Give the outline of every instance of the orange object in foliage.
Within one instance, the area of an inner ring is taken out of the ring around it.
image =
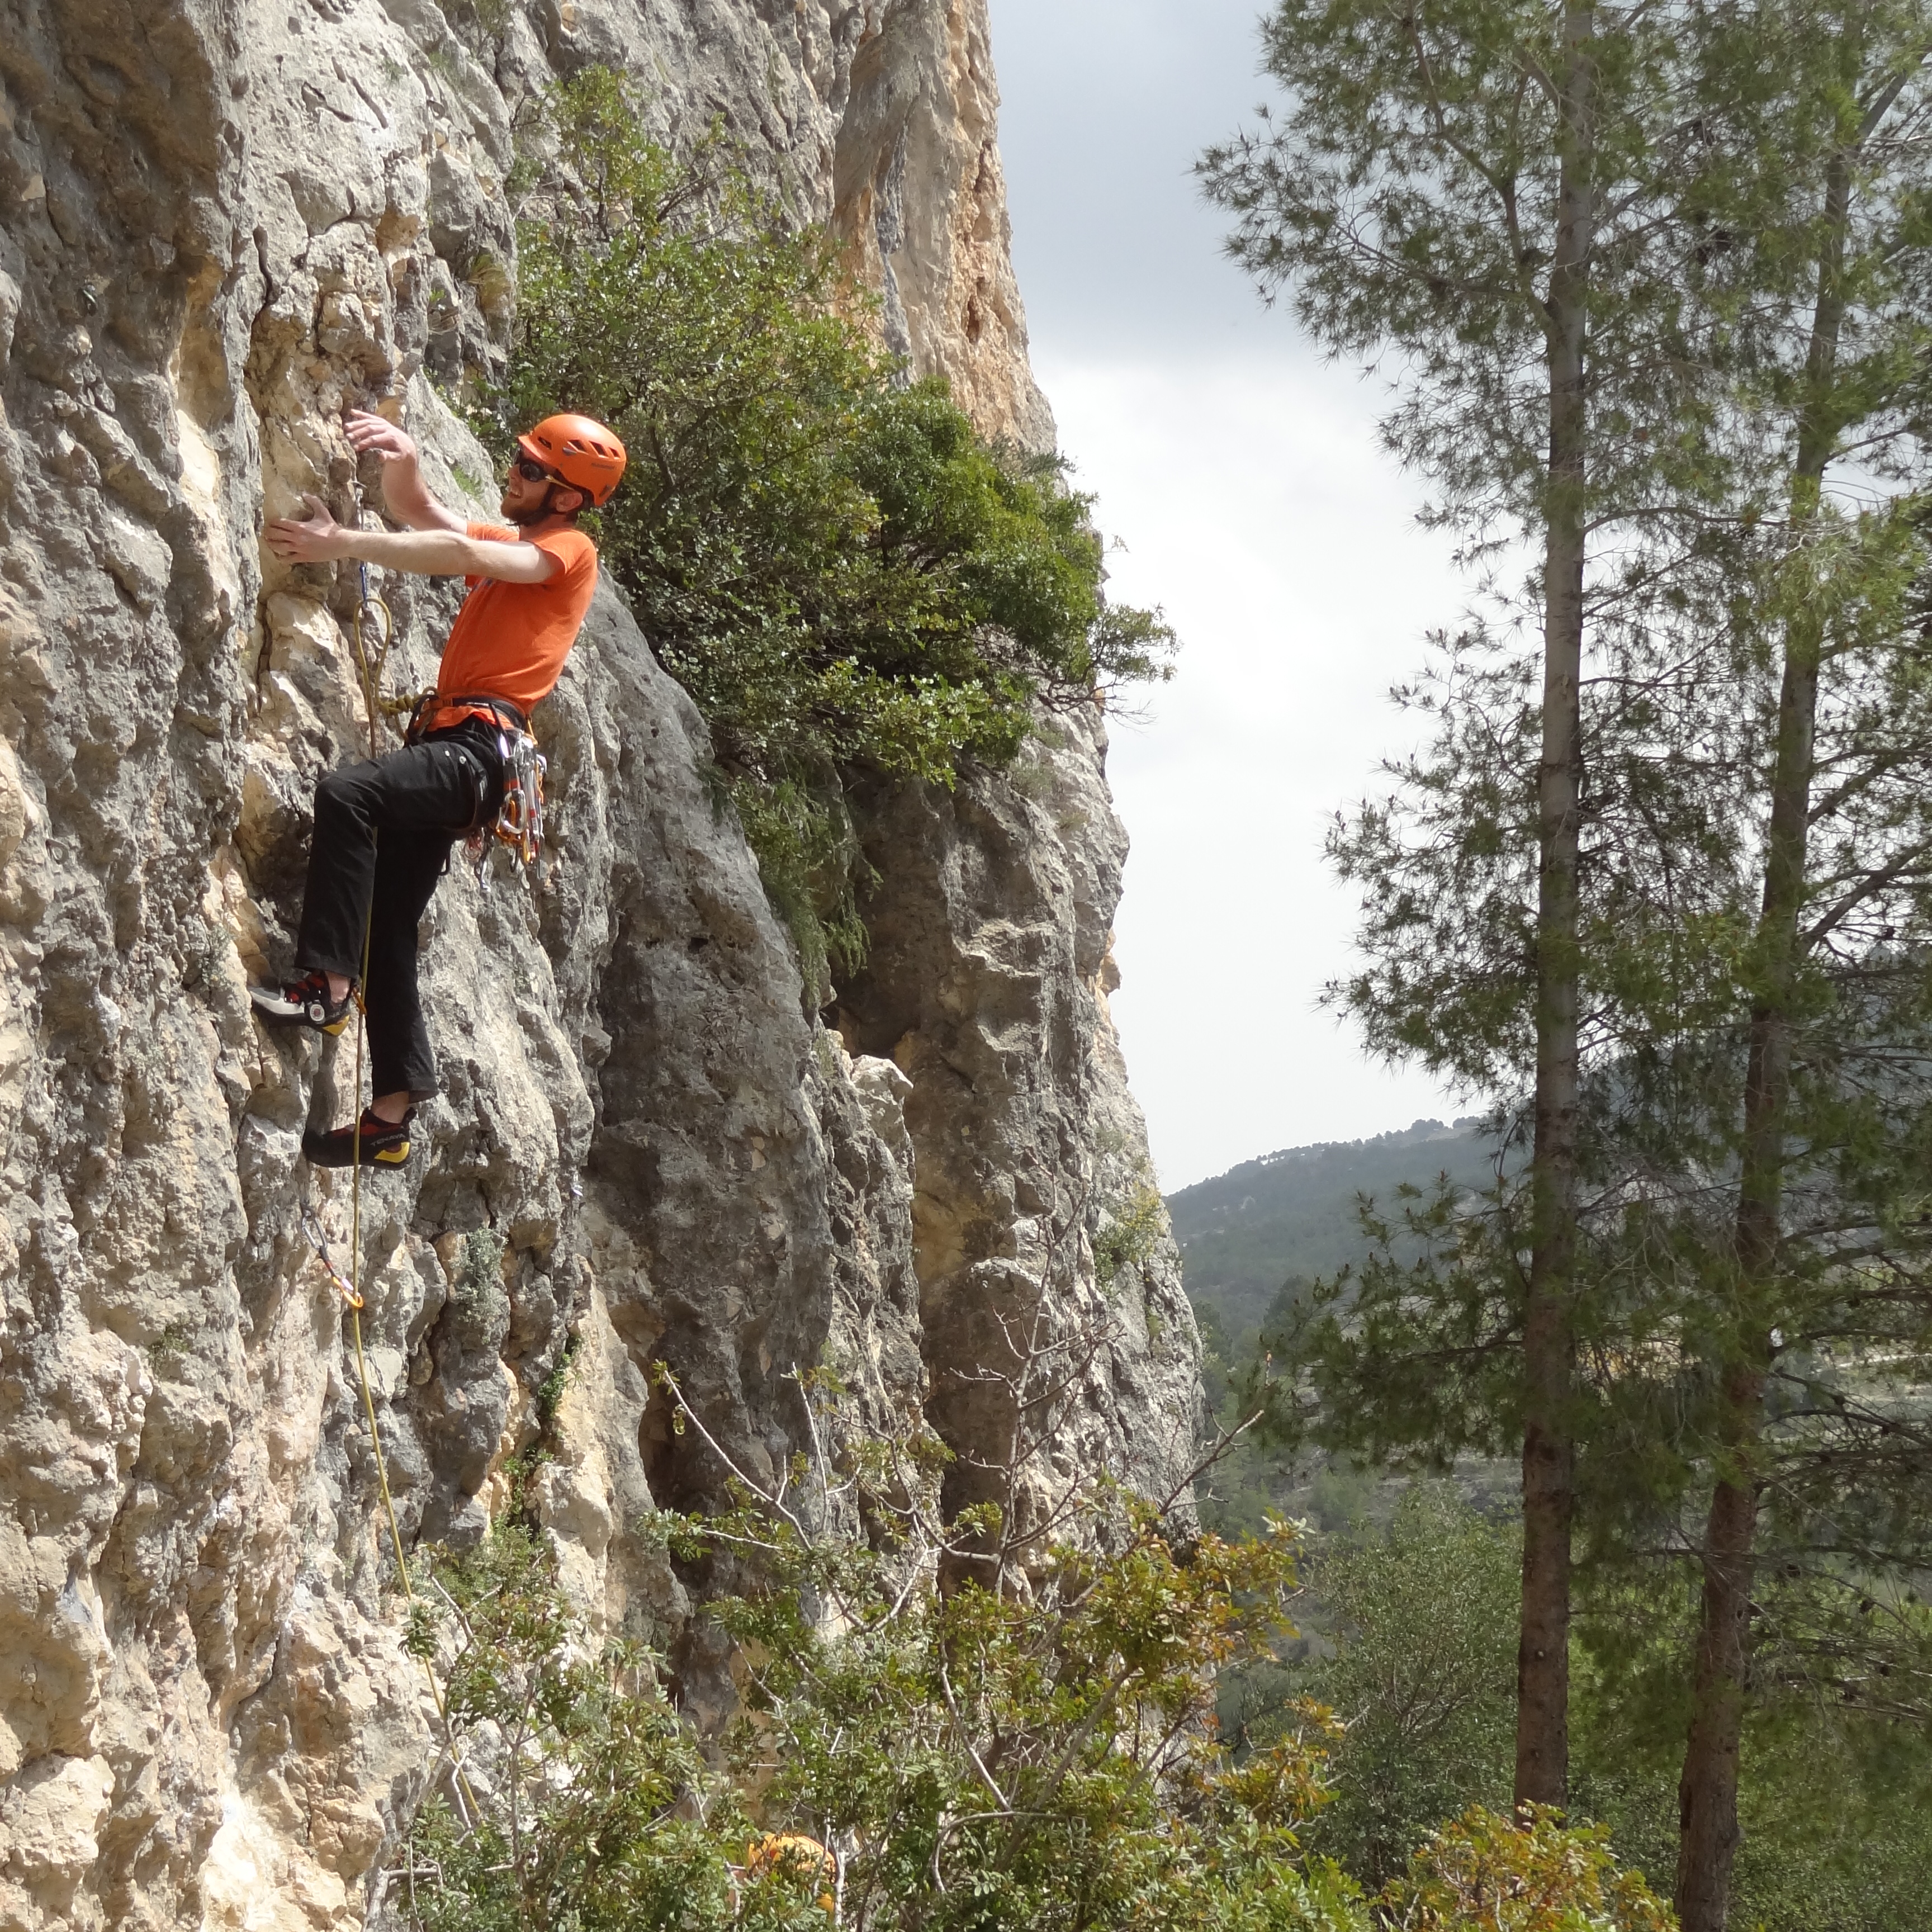
[[[807,1879],[816,1873],[824,1882],[830,1882],[836,1875],[836,1862],[825,1846],[806,1834],[770,1833],[748,1847],[745,1869],[749,1876],[758,1876],[782,1869]],[[830,1891],[821,1894],[818,1903],[829,1914],[835,1910],[832,1894]]]

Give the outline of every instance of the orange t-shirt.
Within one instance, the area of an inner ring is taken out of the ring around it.
[[[467,577],[470,592],[453,625],[440,662],[436,689],[443,696],[484,693],[508,700],[527,716],[555,686],[592,598],[598,574],[597,550],[587,534],[566,527],[531,537],[515,529],[471,521],[466,534],[473,540],[531,542],[559,560],[562,567],[542,584],[517,584],[490,578]],[[442,726],[481,712],[466,707],[436,721]]]

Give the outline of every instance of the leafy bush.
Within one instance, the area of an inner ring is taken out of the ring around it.
[[[400,1876],[409,1921],[422,1928],[823,1926],[825,1898],[839,1923],[882,1927],[1306,1927],[1309,1932],[1360,1932],[1355,1894],[1332,1868],[1298,1858],[1294,1828],[1323,1800],[1324,1715],[1311,1709],[1269,1750],[1235,1764],[1210,1721],[1216,1672],[1266,1648],[1294,1581],[1292,1535],[1177,1545],[1152,1506],[1118,1501],[1108,1513],[1116,1548],[1038,1550],[1028,1588],[938,1587],[939,1559],[1002,1544],[998,1513],[986,1505],[942,1525],[932,1503],[943,1452],[923,1438],[856,1445],[846,1472],[800,1465],[772,1492],[738,1478],[739,1506],[718,1517],[665,1516],[658,1527],[675,1552],[737,1565],[746,1586],[710,1609],[739,1648],[747,1708],[711,1755],[665,1696],[652,1659],[634,1646],[589,1644],[538,1541],[512,1525],[439,1577],[444,1627],[423,1637],[446,1661],[450,1734],[438,1797],[418,1818]],[[798,1834],[829,1848],[828,1865],[751,1856],[766,1833]],[[832,1440],[833,1402],[808,1384]]]
[[[1221,1691],[1221,1722],[1232,1734],[1265,1742],[1288,1714],[1310,1699],[1336,1710],[1342,1728],[1331,1753],[1336,1797],[1310,1828],[1310,1841],[1369,1887],[1381,1887],[1400,1876],[1432,1825],[1475,1804],[1508,1809],[1513,1772],[1514,1640],[1512,1614],[1520,1557],[1516,1534],[1487,1523],[1443,1484],[1408,1488],[1389,1520],[1318,1538],[1307,1561],[1303,1623],[1312,1637],[1288,1654],[1229,1675]]]
[[[558,1591],[548,1555],[519,1527],[502,1526],[470,1558],[442,1570],[440,1594],[459,1633],[444,1692],[452,1736],[464,1740],[466,1762],[416,1822],[403,1874],[407,1921],[428,1932],[522,1932],[530,1926],[600,1928],[729,1922],[730,1876],[717,1845],[742,1816],[713,1803],[692,1816],[693,1801],[711,1798],[714,1786],[695,1736],[654,1688],[652,1660],[632,1646],[590,1651]],[[756,1922],[784,1924],[782,1914]]]
[[[1313,1562],[1311,1586],[1336,1621],[1338,1649],[1298,1678],[1300,1693],[1333,1704],[1348,1721],[1337,1760],[1346,1796],[1322,1823],[1322,1844],[1366,1884],[1382,1884],[1396,1874],[1430,1826],[1477,1802],[1508,1810],[1514,1767],[1516,1645],[1512,1616],[1522,1560],[1518,1534],[1486,1522],[1443,1484],[1424,1484],[1406,1491],[1384,1530],[1330,1540]]]
[[[1268,1752],[1236,1766],[1205,1724],[1219,1665],[1245,1652],[1277,1620],[1292,1546],[1283,1538],[1231,1546],[1204,1538],[1181,1558],[1142,1515],[1126,1549],[1102,1558],[1063,1547],[1036,1592],[998,1595],[970,1583],[949,1594],[918,1586],[896,1616],[881,1586],[838,1606],[858,1622],[823,1616],[804,1580],[723,1606],[722,1619],[757,1666],[743,1771],[768,1777],[770,1799],[856,1850],[848,1865],[844,1896],[855,1923],[1021,1926],[1216,1924],[1276,1893],[1298,1902],[1307,1882],[1294,1868],[1294,1828],[1322,1798],[1318,1714]]]
[[[1406,1932],[1456,1932],[1479,1926],[1488,1932],[1674,1932],[1676,1918],[1638,1875],[1618,1870],[1603,1827],[1564,1828],[1554,1812],[1530,1807],[1516,1822],[1478,1807],[1435,1832],[1412,1859],[1407,1876],[1390,1884],[1379,1899],[1387,1923]]]
[[[1103,1223],[1092,1238],[1096,1279],[1103,1284],[1109,1283],[1124,1268],[1144,1269],[1168,1228],[1165,1203],[1150,1176],[1144,1174],[1104,1210]]]
[[[862,946],[841,804],[843,767],[950,784],[965,757],[1001,764],[1017,752],[1038,704],[1085,703],[1096,685],[1165,676],[1173,637],[1158,616],[1105,603],[1101,543],[1057,459],[988,447],[935,380],[911,384],[859,325],[861,298],[842,276],[831,236],[788,221],[782,206],[731,166],[715,136],[680,161],[645,140],[622,77],[591,68],[547,96],[544,165],[521,224],[514,359],[478,424],[502,450],[517,426],[560,406],[586,410],[617,429],[632,458],[625,486],[600,517],[603,553],[654,646],[703,710],[762,862],[812,964]]]
[[[737,1579],[736,1593],[710,1606],[733,1642],[746,1708],[722,1738],[704,1743],[674,1707],[656,1660],[634,1645],[597,1645],[565,1601],[544,1545],[513,1524],[440,1574],[442,1622],[418,1634],[446,1672],[449,1727],[434,1800],[421,1813],[391,1883],[392,1904],[421,1932],[734,1928],[794,1932],[833,1923],[888,1932],[1096,1932],[1131,1927],[1180,1932],[1370,1932],[1369,1902],[1336,1865],[1304,1850],[1300,1834],[1330,1794],[1324,1757],[1336,1726],[1319,1706],[1298,1706],[1265,1748],[1234,1750],[1213,1721],[1219,1677],[1265,1654],[1285,1633],[1297,1539],[1283,1525],[1236,1542],[1189,1534],[1152,1505],[1096,1491],[1080,1542],[1033,1546],[989,1504],[943,1522],[934,1504],[945,1452],[926,1434],[886,1441],[847,1426],[834,1384],[803,1378],[820,1449],[763,1488],[738,1471],[734,1506],[717,1516],[664,1515],[657,1526],[673,1552]],[[1641,1884],[1616,1874],[1598,1839],[1539,1820],[1522,1834],[1476,1813],[1438,1834],[1378,1906],[1418,1926],[1533,1932],[1653,1932]],[[989,1581],[939,1587],[948,1560],[986,1562]],[[666,1374],[680,1428],[705,1431]]]

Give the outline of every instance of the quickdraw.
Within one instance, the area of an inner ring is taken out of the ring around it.
[[[359,564],[360,596],[350,634],[365,709],[371,758],[378,755],[379,718],[392,710],[381,697],[382,678],[394,634],[394,619],[385,601],[372,593],[368,564]]]
[[[360,1310],[364,1305],[364,1298],[333,1261],[326,1235],[309,1204],[304,1202],[299,1210],[302,1228],[331,1281],[350,1310]]]
[[[518,867],[526,872],[536,865],[542,852],[544,835],[544,779],[548,763],[528,730],[499,731],[499,746],[504,776],[502,797],[494,824],[472,836],[468,848],[476,868],[479,889],[488,890],[487,862],[491,838],[507,848]]]
[[[490,852],[499,845],[506,848],[518,868],[526,872],[536,866],[543,853],[545,836],[544,777],[548,764],[521,711],[512,704],[489,694],[446,694],[431,689],[385,706],[386,710],[409,712],[404,742],[416,743],[439,714],[466,709],[487,712],[496,727],[503,790],[494,820],[475,826],[466,841],[466,854],[474,868],[479,891],[490,890],[488,862]]]

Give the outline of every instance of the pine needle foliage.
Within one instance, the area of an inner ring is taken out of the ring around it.
[[[1378,1053],[1421,1063],[1495,1101],[1494,1129],[1531,1164],[1472,1201],[1447,1188],[1367,1218],[1371,1262],[1305,1301],[1278,1351],[1292,1425],[1385,1460],[1430,1464],[1521,1442],[1526,1478],[1518,1796],[1563,1797],[1571,1571],[1593,1590],[1627,1566],[1685,1564],[1702,1593],[1687,1676],[1677,1901],[1688,1932],[1723,1932],[1737,1844],[1747,1713],[1778,1689],[1760,1585],[1787,1571],[1808,1645],[1845,1642],[1832,1603],[1924,1570],[1923,1381],[1932,1279],[1924,1220],[1932,1038],[1932,746],[1924,711],[1926,134],[1932,125],[1932,17],[1923,0],[1711,8],[1280,0],[1263,29],[1268,64],[1288,96],[1281,118],[1207,158],[1208,187],[1236,218],[1230,248],[1336,353],[1400,359],[1385,441],[1436,485],[1436,513],[1478,562],[1511,525],[1544,542],[1544,572],[1515,597],[1488,583],[1466,628],[1438,634],[1436,668],[1398,695],[1425,742],[1330,838],[1337,872],[1363,889],[1362,968],[1331,991]],[[1561,295],[1570,334],[1547,357]]]
[[[913,383],[863,328],[865,301],[843,274],[832,237],[790,220],[778,198],[754,184],[716,134],[677,158],[640,134],[638,102],[621,75],[593,67],[549,92],[527,142],[536,182],[523,208],[514,356],[504,382],[486,392],[479,426],[502,452],[518,427],[558,407],[584,410],[613,425],[632,453],[626,484],[600,516],[602,552],[656,651],[703,711],[767,880],[800,937],[809,980],[831,955],[853,966],[864,942],[844,836],[842,773],[855,768],[950,785],[965,758],[1003,766],[1024,742],[1036,709],[1088,703],[1096,687],[1167,676],[1174,637],[1158,614],[1107,604],[1091,498],[1068,488],[1059,458],[988,445],[935,379]]]

